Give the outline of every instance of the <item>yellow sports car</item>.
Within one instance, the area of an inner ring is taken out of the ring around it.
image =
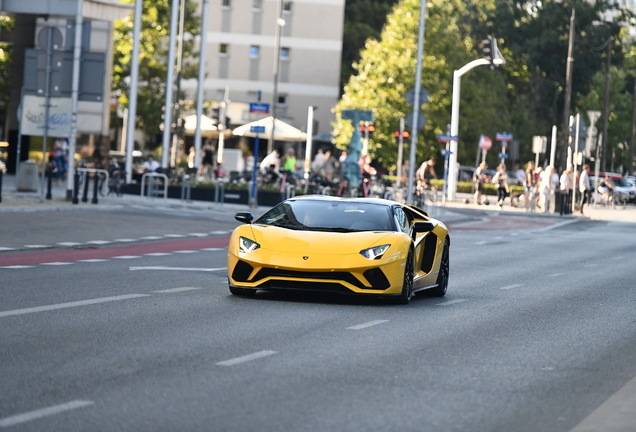
[[[279,204],[254,221],[251,212],[237,212],[235,219],[245,224],[235,229],[231,236],[228,249],[228,275],[230,292],[235,295],[252,296],[259,290],[311,290],[393,297],[400,303],[407,304],[415,292],[425,291],[432,296],[445,296],[448,287],[450,238],[446,226],[419,208],[387,200],[357,198],[349,199],[312,195],[289,199]]]

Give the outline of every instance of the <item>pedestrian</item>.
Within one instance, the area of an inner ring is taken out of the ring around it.
[[[579,210],[582,215],[583,213],[583,208],[585,203],[589,201],[590,188],[589,169],[591,168],[586,163],[583,167],[583,170],[579,178],[579,190],[581,193],[581,199],[580,206]]]
[[[192,146],[189,151],[187,159],[188,168],[191,169],[195,168],[194,167],[195,155],[195,148],[196,147]]]
[[[149,154],[146,161],[145,161],[143,165],[145,169],[146,173],[147,172],[153,173],[156,172],[159,167],[159,163],[155,160],[153,155]]]
[[[497,168],[497,172],[493,177],[492,182],[497,185],[498,197],[497,204],[501,210],[506,197],[508,196],[509,192],[507,181],[506,168],[504,164],[500,164]]]
[[[345,178],[346,159],[348,154],[346,150],[343,150],[339,158],[339,174],[341,178]]]
[[[473,174],[473,180],[475,192],[474,196],[474,200],[475,204],[482,205],[481,198],[484,191],[485,175],[485,170],[487,169],[487,165],[485,162],[481,162]]]
[[[293,147],[290,147],[287,152],[287,153],[283,158],[282,165],[283,163],[283,171],[287,174],[293,176],[296,171],[296,166],[297,160],[295,155],[295,151]]]
[[[322,148],[319,148],[316,155],[315,156],[311,166],[312,171],[317,174],[322,175],[322,172],[325,160],[325,155]]]
[[[273,169],[276,173],[280,173],[280,152],[278,149],[274,149],[273,151],[264,158],[260,165],[262,172],[265,173],[271,172],[270,166],[274,165]]]
[[[325,159],[323,167],[326,176],[329,181],[331,181],[332,180],[334,171],[336,167],[337,162],[335,158],[332,154],[330,150],[325,153]]]
[[[517,181],[517,185],[524,185],[526,181],[526,174],[524,170],[518,165],[520,164],[516,164],[516,168],[515,175]]]
[[[200,174],[202,175],[204,180],[211,181],[214,174],[213,170],[214,162],[214,148],[208,139],[206,140],[204,145],[201,150],[202,150],[202,159],[201,170]]]
[[[553,176],[552,176],[554,169],[553,165],[548,165],[544,171],[541,180],[539,187],[539,196],[540,202],[539,206],[542,210],[543,213],[548,213],[551,202],[551,198],[553,193]]]
[[[570,213],[571,206],[571,202],[572,186],[571,177],[572,169],[568,167],[562,174],[560,178],[560,184],[559,188],[561,193],[561,198],[560,215],[566,214]]]

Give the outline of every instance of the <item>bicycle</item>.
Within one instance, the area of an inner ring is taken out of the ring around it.
[[[619,208],[620,209],[625,210],[627,206],[627,201],[622,193],[613,192],[608,200],[604,200],[600,193],[595,193],[591,194],[590,199],[590,205],[594,207],[600,206],[603,207],[610,207],[613,209]]]

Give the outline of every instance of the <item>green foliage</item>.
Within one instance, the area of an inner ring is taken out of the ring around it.
[[[140,43],[140,59],[137,105],[137,127],[143,130],[150,139],[150,147],[157,146],[156,136],[160,131],[159,127],[162,123],[162,115],[165,98],[169,42],[171,4],[170,0],[143,0],[142,25]],[[128,107],[129,81],[131,63],[134,16],[130,16],[115,23],[114,31],[113,76],[112,89],[118,96],[119,105]],[[183,50],[184,66],[181,74],[184,79],[196,77],[197,66],[194,61],[194,38],[199,32],[199,19],[195,14],[198,5],[191,0],[186,0],[184,33],[194,36],[184,38]],[[123,0],[128,3],[134,3],[134,0]],[[113,116],[115,121],[122,121]]]
[[[13,54],[13,44],[0,44],[0,110],[5,111],[8,105],[11,92],[11,78],[10,73],[12,68]],[[12,30],[14,25],[14,18],[7,16],[0,16],[0,31]]]

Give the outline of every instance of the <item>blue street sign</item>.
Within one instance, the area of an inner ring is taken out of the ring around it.
[[[442,149],[440,151],[443,156],[449,156],[453,153],[450,150]]]
[[[499,153],[498,157],[501,159],[507,159],[509,158],[509,154],[505,153]]]
[[[505,133],[496,133],[496,140],[499,141],[512,141],[513,139],[513,134],[509,134],[504,132]]]
[[[437,138],[439,142],[446,142],[453,141],[457,141],[459,140],[459,136],[455,136],[443,134],[439,134]]]
[[[270,105],[266,103],[250,103],[249,105],[249,109],[250,113],[255,113],[268,114],[270,111]]]
[[[250,132],[253,133],[264,133],[265,131],[265,126],[251,126],[250,128]]]

